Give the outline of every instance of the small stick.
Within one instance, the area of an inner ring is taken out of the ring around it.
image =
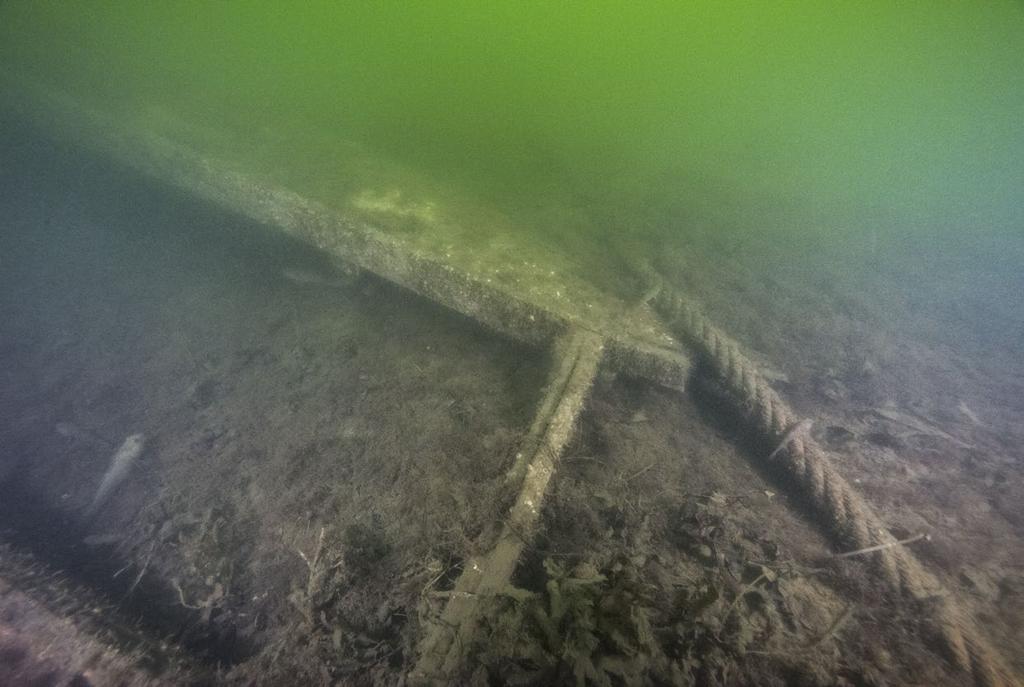
[[[737,607],[739,603],[747,593],[754,591],[757,585],[763,580],[767,580],[767,573],[763,571],[760,575],[742,589],[735,597],[726,611],[722,618],[722,622],[725,622]]]
[[[814,650],[830,638],[834,637],[852,614],[853,608],[853,604],[849,604],[838,614],[824,634],[807,644],[794,650],[780,651],[748,650],[747,653],[752,654],[784,657],[803,654]]]
[[[155,540],[151,545],[151,546],[144,563],[137,576],[125,594],[127,596],[133,592],[140,582],[147,570],[155,548],[156,542]]]
[[[835,618],[824,634],[803,648],[805,650],[812,650],[824,643],[828,639],[834,636],[841,628],[850,616],[853,610],[853,604],[848,604]]]
[[[421,596],[427,595],[428,588],[429,589],[446,574],[453,568],[449,567],[443,570],[439,573],[425,585],[421,591]]]
[[[325,528],[321,527],[316,547],[311,566],[311,570],[317,566],[322,552],[325,533]]]
[[[858,550],[841,553],[834,556],[836,558],[845,558],[874,552],[901,545],[905,545],[922,539],[929,541],[931,536],[924,533],[920,533],[905,539],[886,543],[864,548]]]
[[[656,463],[652,462],[630,476],[625,480],[625,484],[628,484],[648,471],[654,467]]]
[[[796,423],[786,431],[776,448],[770,453],[766,460],[770,461],[778,454],[787,447],[790,442],[799,435],[809,431],[813,424],[813,420],[805,419]]]
[[[204,606],[198,606],[187,603],[185,599],[184,593],[177,579],[172,579],[171,582],[172,586],[178,593],[181,605],[187,608],[195,610],[202,610]]]
[[[315,572],[315,568],[319,560],[322,550],[325,532],[325,528],[322,527],[320,532],[315,550],[312,559],[308,558],[304,552],[296,547],[295,551],[302,559],[306,564],[311,574]]]

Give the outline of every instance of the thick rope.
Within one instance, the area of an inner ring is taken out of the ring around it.
[[[743,355],[738,345],[712,324],[689,299],[675,291],[663,288],[653,298],[652,306],[675,334],[698,348],[740,408],[770,444],[778,444],[799,419],[789,406],[769,385],[753,363]],[[891,589],[921,601],[930,600],[934,605],[934,619],[952,663],[973,675],[976,684],[986,687],[1001,687],[1021,684],[999,655],[979,632],[970,616],[959,608],[939,581],[904,547],[891,545],[871,555]],[[773,460],[795,479],[827,522],[832,533],[851,548],[864,548],[896,541],[869,505],[832,466],[824,451],[807,433],[796,433]]]

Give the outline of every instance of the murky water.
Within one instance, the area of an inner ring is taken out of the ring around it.
[[[0,682],[23,684],[395,684],[422,678],[425,648],[460,603],[482,608],[449,681],[471,684],[835,684],[964,684],[965,678],[936,647],[926,607],[888,591],[866,557],[833,558],[849,548],[786,475],[761,461],[778,444],[755,435],[702,364],[681,393],[603,366],[567,434],[548,492],[532,502],[537,528],[520,532],[511,512],[526,454],[557,424],[542,408],[559,384],[559,349],[499,336],[471,302],[349,268],[237,207],[154,180],[20,101],[24,86],[62,94],[115,129],[147,132],[220,165],[378,227],[388,243],[558,316],[577,315],[605,335],[644,337],[641,265],[650,265],[741,344],[843,476],[958,600],[1017,671],[1024,634],[1024,202],[1024,9],[1019,2],[909,3],[500,3],[115,3],[102,5],[6,1],[0,7],[0,144]],[[502,540],[523,548],[507,583],[480,594],[465,587]],[[670,345],[700,362],[697,349]]]
[[[716,232],[771,231],[790,241],[794,234],[825,233],[831,241],[878,241],[895,234],[1017,231],[1024,219],[1018,191],[1024,184],[1024,53],[1024,11],[1018,2],[929,3],[769,3],[728,8],[716,3],[645,2],[640,8],[609,1],[556,7],[545,3],[312,4],[257,9],[234,3],[114,3],[103,7],[8,1],[0,11],[0,61],[117,107],[160,108],[195,125],[226,130],[239,138],[237,145],[258,146],[263,136],[283,136],[299,146],[325,137],[359,142],[519,207],[529,207],[552,187],[595,204],[656,204],[690,212],[658,229],[668,234],[689,232],[691,223],[714,223]]]

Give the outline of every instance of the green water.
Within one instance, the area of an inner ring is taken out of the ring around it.
[[[701,226],[724,232],[830,233],[855,245],[862,237],[926,232],[1021,233],[1024,220],[1024,4],[1009,0],[986,2],[449,2],[257,3],[253,2],[83,3],[9,1],[0,6],[0,58],[6,66],[121,108],[156,102],[193,123],[228,128],[253,145],[266,130],[293,140],[350,139],[514,210],[555,194],[598,216],[658,211],[635,231],[669,236]]]
[[[0,543],[33,551],[71,583],[91,585],[159,639],[172,636],[221,679],[310,682],[325,678],[404,682],[445,599],[461,595],[454,576],[472,561],[515,561],[485,552],[517,527],[507,467],[533,445],[550,478],[587,358],[514,346],[445,311],[370,279],[334,279],[326,259],[254,227],[263,198],[250,195],[241,217],[151,183],[26,126],[18,85],[32,81],[106,114],[96,121],[146,128],[224,163],[364,219],[352,198],[410,189],[403,217],[378,227],[397,243],[395,281],[417,287],[437,278],[441,302],[536,329],[480,282],[576,324],[568,331],[612,337],[640,343],[635,359],[670,343],[642,304],[637,262],[652,266],[727,332],[828,449],[827,471],[850,478],[896,535],[936,533],[921,561],[965,601],[964,623],[977,611],[998,651],[1011,660],[1020,631],[1024,367],[1024,4],[1019,0],[515,1],[0,0],[0,129],[0,201],[0,523]],[[684,349],[697,362],[691,391],[678,397],[600,372],[543,504],[535,547],[525,536],[516,575],[539,593],[499,589],[490,601],[515,602],[523,617],[480,611],[482,626],[469,642],[494,681],[511,665],[526,680],[525,661],[561,665],[575,636],[591,670],[671,658],[676,679],[794,680],[927,681],[946,670],[917,603],[901,604],[870,580],[804,574],[849,542],[819,537],[829,529],[776,467],[750,469],[779,442],[741,428],[698,350]],[[94,521],[78,523],[119,439],[138,431],[153,439],[120,496]],[[528,596],[544,633],[502,641],[499,631],[526,628]],[[85,547],[85,533],[122,535],[115,548]],[[82,603],[107,635],[119,618],[100,618],[89,595]],[[474,279],[447,278],[433,258]]]

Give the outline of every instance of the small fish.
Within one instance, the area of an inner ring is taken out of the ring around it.
[[[126,438],[111,460],[110,466],[104,475],[93,499],[86,512],[87,517],[92,517],[105,502],[114,489],[124,481],[132,465],[142,452],[144,445],[144,435],[140,433],[130,435]]]
[[[799,435],[809,431],[814,421],[810,419],[805,419],[796,423],[788,430],[787,430],[778,446],[769,454],[767,460],[771,460],[785,448],[793,439]]]

